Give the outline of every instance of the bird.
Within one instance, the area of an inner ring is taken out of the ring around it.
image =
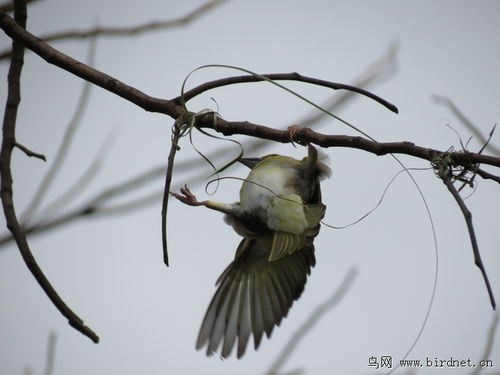
[[[257,158],[240,158],[239,162],[251,169],[240,190],[240,201],[230,204],[211,201],[199,201],[186,185],[180,189],[181,194],[171,193],[178,200],[191,206],[203,206],[224,213],[224,220],[243,238],[238,246],[233,260],[222,273],[216,282],[217,290],[210,303],[203,320],[196,343],[197,351],[205,346],[208,357],[219,351],[222,358],[229,357],[235,345],[238,359],[244,355],[250,336],[253,336],[255,350],[258,349],[264,334],[269,338],[275,326],[279,326],[293,304],[302,294],[308,277],[316,262],[313,242],[320,229],[320,223],[325,214],[326,206],[322,203],[320,181],[330,176],[331,170],[318,155],[317,149],[309,143],[308,155],[301,160],[277,154],[272,154]]]

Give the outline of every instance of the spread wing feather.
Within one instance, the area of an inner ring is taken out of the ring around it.
[[[294,300],[299,298],[304,288],[310,269],[315,265],[314,247],[309,245],[285,257],[280,258],[274,261],[269,261],[264,247],[268,247],[268,243],[254,239],[243,239],[238,249],[245,249],[239,252],[239,256],[229,265],[219,278],[217,283],[218,288],[209,306],[202,324],[196,346],[198,350],[207,344],[207,354],[210,355],[217,351],[222,343],[221,356],[225,358],[231,354],[232,349],[236,344],[238,359],[244,354],[250,337],[253,336],[255,348],[259,347],[263,334],[269,337],[274,327],[280,324],[281,320],[286,316]]]

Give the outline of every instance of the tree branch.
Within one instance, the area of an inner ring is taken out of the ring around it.
[[[50,63],[55,65],[97,85],[137,105],[147,111],[165,114],[175,119],[185,116],[183,108],[175,101],[179,98],[168,100],[152,97],[106,74],[88,66],[58,51],[23,29],[6,13],[0,13],[0,26],[10,37],[15,38]],[[315,132],[310,129],[302,129],[296,133],[295,141],[304,143],[311,142],[323,147],[347,147],[361,149],[379,155],[383,155],[391,153],[408,155],[430,161],[437,155],[442,155],[442,151],[417,146],[409,142],[394,142],[382,143],[371,141],[361,137],[338,135],[325,135]],[[211,128],[225,135],[240,134],[286,143],[291,141],[288,132],[243,121],[230,122],[220,118],[214,123],[213,114],[197,115],[197,126],[201,128]],[[476,153],[464,152],[449,152],[451,159],[457,164],[467,166],[480,163],[500,167],[500,158]]]
[[[398,108],[394,105],[382,98],[364,89],[345,84],[332,82],[305,76],[295,72],[291,73],[285,73],[263,74],[262,76],[270,80],[277,81],[281,80],[305,82],[314,85],[326,87],[335,90],[345,90],[357,93],[367,97],[377,102],[393,112],[398,114]],[[184,93],[185,94],[172,100],[180,104],[183,97],[186,102],[203,93],[212,89],[229,85],[236,84],[266,81],[263,78],[251,75],[247,75],[243,76],[239,76],[229,77],[204,83]]]
[[[29,149],[21,144],[17,142],[15,142],[14,146],[21,150],[23,152],[29,157],[33,157],[46,161],[46,158],[43,154],[35,152]]]
[[[480,269],[485,283],[487,288],[488,293],[492,307],[495,311],[496,307],[496,304],[494,296],[486,271],[480,255],[479,248],[476,237],[472,220],[472,215],[465,204],[459,193],[453,184],[450,175],[452,173],[445,172],[440,176],[450,192],[454,197],[462,212],[466,222],[469,233],[473,251],[476,266]]]
[[[65,303],[52,286],[38,265],[31,252],[24,232],[17,219],[13,199],[11,164],[12,151],[16,143],[15,138],[15,132],[17,113],[20,101],[20,78],[24,61],[24,46],[15,39],[13,43],[11,62],[8,75],[8,93],[3,125],[3,136],[0,154],[1,198],[7,225],[15,240],[22,256],[28,268],[49,298],[62,314],[67,318],[70,325],[97,343],[100,339],[89,327],[85,326],[83,322]],[[21,0],[14,0],[14,16],[21,28],[25,26],[27,17],[26,2]]]
[[[171,142],[169,154],[167,162],[167,167],[165,177],[165,183],[162,202],[162,206],[161,215],[162,219],[161,221],[162,229],[161,227],[162,238],[163,256],[164,262],[167,267],[169,266],[168,250],[167,239],[167,214],[170,191],[171,182],[174,163],[175,155],[179,148],[178,143],[180,136],[180,130],[176,122],[173,127],[172,132]]]
[[[305,144],[308,143],[313,143],[325,148],[330,147],[343,147],[360,149],[375,154],[379,156],[389,154],[403,154],[412,156],[429,161],[432,161],[436,155],[443,155],[443,151],[417,146],[410,142],[380,142],[372,141],[362,137],[357,136],[335,135],[327,135],[316,132],[308,128],[300,128],[294,135],[294,141]],[[212,115],[206,114],[197,118],[197,126],[203,128],[211,128],[222,134],[227,135],[239,134],[262,138],[283,143],[290,143],[290,136],[288,130],[279,130],[262,125],[254,124],[246,121],[232,122],[219,118],[215,124]],[[480,163],[500,167],[500,158],[466,151],[467,152],[447,152],[451,159],[458,165],[468,166]]]
[[[484,179],[490,179],[497,182],[498,183],[500,183],[500,177],[492,174],[479,168],[477,168],[476,171],[476,173],[482,177]]]

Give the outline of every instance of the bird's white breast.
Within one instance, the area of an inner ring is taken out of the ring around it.
[[[270,228],[274,230],[287,232],[301,235],[307,226],[307,221],[303,211],[302,200],[295,190],[292,182],[296,180],[298,176],[295,168],[284,161],[284,164],[270,162],[268,165],[258,166],[252,170],[244,183],[240,191],[240,202],[242,210],[249,213],[264,223]]]

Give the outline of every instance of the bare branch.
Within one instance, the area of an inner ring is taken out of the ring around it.
[[[495,181],[498,183],[500,183],[500,176],[497,176],[490,173],[479,168],[477,168],[476,171],[476,173],[482,177],[484,179],[490,179]]]
[[[7,34],[23,43],[50,63],[54,64],[119,96],[131,102],[148,111],[162,113],[176,119],[186,115],[182,107],[173,100],[167,100],[152,97],[108,75],[90,67],[54,49],[17,25],[15,21],[5,13],[0,13],[0,26]],[[302,129],[296,133],[295,141],[303,143],[314,143],[322,147],[347,147],[361,149],[379,155],[394,153],[404,154],[430,161],[437,155],[442,155],[442,151],[416,146],[409,142],[400,142],[380,143],[368,140],[360,137],[325,135],[315,132],[310,129]],[[230,122],[218,117],[216,125],[211,114],[197,116],[197,126],[201,128],[211,128],[225,135],[240,134],[286,143],[290,142],[289,132],[247,122]],[[455,163],[468,166],[472,164],[482,163],[500,167],[500,158],[469,152],[458,152],[450,154]]]
[[[261,75],[269,80],[276,81],[284,80],[291,81],[296,81],[308,83],[314,85],[326,87],[335,90],[345,90],[354,92],[368,97],[389,109],[393,112],[398,113],[398,108],[384,99],[364,89],[345,84],[332,82],[301,75],[298,73],[295,72],[291,73],[285,73],[263,74]],[[204,83],[190,90],[183,95],[172,100],[180,104],[183,98],[185,102],[186,102],[203,93],[212,89],[229,85],[253,82],[260,82],[265,81],[265,79],[257,76],[249,75],[239,76],[229,77]]]
[[[24,232],[19,223],[17,218],[13,200],[11,165],[12,150],[16,143],[15,138],[16,117],[20,100],[20,79],[24,58],[24,46],[14,39],[8,78],[8,93],[3,125],[3,136],[0,154],[1,196],[7,226],[15,240],[22,256],[28,268],[47,295],[60,312],[67,318],[70,325],[97,343],[99,338],[65,303],[52,286],[38,265],[32,254]],[[26,1],[16,0],[14,4],[15,8],[14,16],[21,29],[26,25]]]
[[[17,142],[13,145],[22,151],[29,157],[33,157],[46,161],[46,157],[42,154],[32,151],[26,147],[21,144],[20,144]]]
[[[449,173],[442,173],[440,176],[450,192],[452,194],[460,208],[465,218],[470,237],[471,242],[476,266],[479,268],[482,274],[488,293],[492,307],[495,311],[496,307],[496,304],[492,289],[489,280],[483,263],[480,255],[479,248],[476,237],[472,221],[472,214],[471,214],[457,190],[453,184]]]
[[[123,37],[139,35],[148,32],[187,25],[227,0],[211,0],[181,17],[171,20],[155,21],[133,26],[111,27],[97,27],[86,30],[73,30],[61,32],[56,32],[39,37],[46,42],[61,41],[59,40],[85,39],[103,36],[114,37]],[[0,52],[0,60],[10,57],[11,50],[5,50]],[[8,4],[4,4],[0,9],[5,12],[4,7],[8,7]]]
[[[360,149],[380,156],[388,154],[404,154],[430,161],[437,155],[443,154],[443,152],[435,149],[421,147],[409,142],[376,142],[362,137],[341,135],[327,135],[316,132],[308,128],[303,128],[294,133],[294,141],[302,144],[313,143],[323,147],[343,147]],[[261,125],[255,124],[245,121],[236,121],[230,122],[218,117],[216,125],[213,120],[213,116],[207,115],[203,115],[198,118],[198,127],[215,129],[216,131],[225,135],[241,134],[275,141],[283,143],[290,143],[289,131],[284,130],[280,130]],[[479,163],[500,167],[500,158],[469,152],[450,152],[448,156],[458,165],[468,166]]]
[[[170,188],[174,163],[175,155],[179,148],[178,143],[180,136],[180,129],[177,125],[177,123],[175,123],[172,130],[171,145],[169,154],[168,158],[164,189],[163,196],[162,208],[161,213],[162,218],[161,222],[162,228],[161,227],[162,237],[163,257],[165,265],[169,266],[168,254],[167,237],[167,216],[168,204],[170,193]]]

